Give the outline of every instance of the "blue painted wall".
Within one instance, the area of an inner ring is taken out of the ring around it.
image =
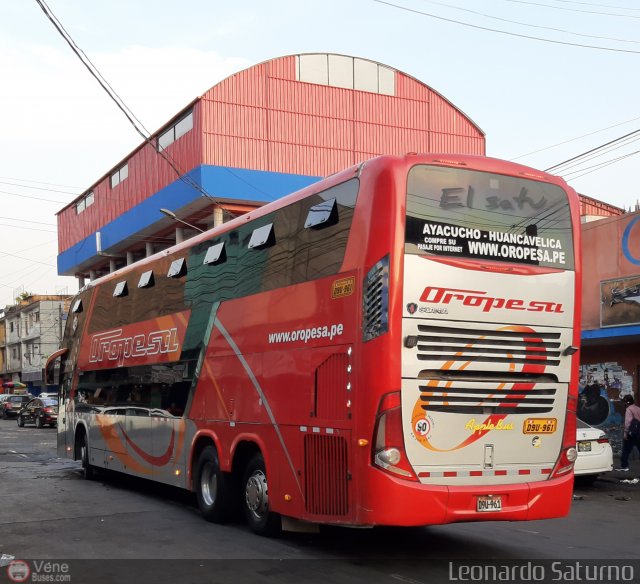
[[[201,186],[213,197],[237,199],[259,202],[270,202],[307,186],[317,181],[320,177],[204,165],[200,165],[185,175]],[[196,189],[181,180],[177,180],[111,222],[100,228],[102,247],[104,253],[114,246],[164,218],[159,209],[163,208],[177,210],[202,196]],[[94,233],[60,254],[57,259],[58,271],[59,275],[72,275],[79,271],[82,264],[88,261],[98,260],[95,237]]]

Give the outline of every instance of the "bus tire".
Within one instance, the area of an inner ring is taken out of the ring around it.
[[[89,456],[88,441],[86,434],[82,436],[80,455],[81,454],[82,471],[82,475],[85,480],[92,480],[95,476],[95,471],[94,466],[90,464],[89,460]]]
[[[266,469],[262,453],[257,453],[249,462],[245,470],[244,477],[242,482],[243,492],[241,492],[244,515],[251,530],[258,535],[271,536],[278,534],[281,529],[281,522],[278,514],[271,511],[269,502]]]
[[[216,448],[211,445],[204,448],[197,460],[195,476],[195,488],[198,505],[203,516],[208,522],[223,523],[228,520],[231,506],[230,501],[229,476],[220,470],[218,454]]]

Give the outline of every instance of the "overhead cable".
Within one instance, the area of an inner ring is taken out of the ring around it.
[[[53,13],[44,0],[35,0],[46,16],[83,64],[125,116],[135,130],[169,165],[181,181],[193,188],[209,199],[220,205],[203,187],[180,169],[178,163],[163,149],[157,148],[150,137],[150,133],[136,117],[120,97],[113,89],[98,70],[78,46]]]
[[[392,3],[384,0],[372,0],[374,2],[412,13],[430,17],[436,19],[457,24],[471,28],[522,38],[555,44],[606,51],[637,54],[640,54],[640,51],[628,49],[623,49],[576,43],[545,38],[528,35],[486,27],[440,16]]]

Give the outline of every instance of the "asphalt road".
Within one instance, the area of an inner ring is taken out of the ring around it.
[[[92,482],[81,479],[78,462],[57,458],[55,449],[56,429],[18,428],[15,421],[0,419],[0,557],[24,559],[93,560],[72,563],[76,576],[72,581],[111,582],[147,581],[142,577],[131,578],[138,570],[147,575],[151,567],[162,572],[152,582],[187,581],[191,569],[206,571],[214,564],[215,579],[197,577],[192,581],[321,582],[406,582],[413,584],[429,581],[453,581],[449,561],[472,562],[616,559],[633,561],[639,557],[637,531],[640,514],[640,485],[620,484],[619,479],[640,476],[640,464],[634,459],[631,473],[606,475],[590,487],[577,485],[569,518],[534,522],[461,524],[420,528],[324,529],[318,534],[286,534],[274,540],[255,536],[241,523],[222,526],[208,523],[200,518],[192,496],[179,490],[111,473]],[[99,566],[111,566],[98,577],[92,572]],[[126,566],[126,581],[118,571],[117,566]],[[181,580],[170,576],[175,568],[181,571]],[[159,562],[126,562],[126,560],[163,560]],[[4,576],[5,568],[0,568],[0,582]]]

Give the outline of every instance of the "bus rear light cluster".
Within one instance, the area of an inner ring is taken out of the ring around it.
[[[567,402],[567,407],[561,451],[550,478],[555,478],[566,475],[568,473],[573,471],[575,460],[577,459],[576,440],[576,432],[577,428],[576,415],[577,398],[573,395],[569,395]]]
[[[408,461],[404,446],[404,438],[402,426],[402,416],[400,398],[400,392],[392,392],[382,397],[376,420],[373,447],[373,465],[395,476],[414,481],[418,481],[416,474]]]

